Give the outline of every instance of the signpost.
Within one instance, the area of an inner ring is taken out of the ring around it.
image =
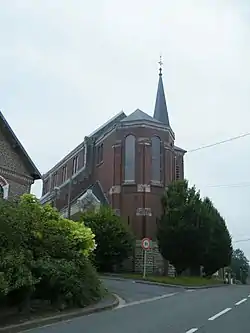
[[[146,276],[146,272],[147,260],[147,252],[150,248],[150,239],[148,238],[143,238],[141,243],[144,254],[143,269],[143,278],[147,277]]]

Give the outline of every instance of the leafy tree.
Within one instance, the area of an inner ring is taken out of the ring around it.
[[[94,268],[90,264],[89,257],[95,246],[94,235],[91,229],[82,224],[62,218],[59,213],[49,206],[41,206],[38,200],[33,195],[23,195],[18,203],[10,202],[0,199],[0,295],[2,299],[7,299],[29,309],[29,303],[32,297],[37,297],[48,299],[57,304],[72,305],[78,305],[83,306],[102,295],[102,287]]]
[[[88,211],[83,214],[81,218],[85,225],[91,229],[95,235],[97,246],[94,252],[95,254],[94,262],[98,270],[103,271],[109,272],[113,270],[114,266],[122,264],[123,261],[129,257],[132,252],[134,241],[134,239],[131,233],[119,216],[117,216],[111,208],[107,207],[101,207],[98,212],[92,211]]]
[[[222,217],[209,198],[205,198],[203,201],[203,205],[205,209],[206,213],[206,217],[210,226],[209,231],[207,242],[207,246],[202,263],[205,275],[210,276],[219,270],[220,268],[228,266],[230,264],[232,252],[232,244],[231,237],[226,225],[225,221]]]
[[[199,192],[194,188],[196,187],[188,188],[188,181],[178,181],[169,185],[162,200],[163,214],[158,224],[158,229],[157,234],[159,249],[164,258],[170,261],[176,269],[178,275],[188,268],[190,268],[197,273],[200,267],[202,261],[208,229],[202,218],[202,204]]]
[[[237,249],[235,250],[234,250],[232,255],[231,266],[230,264],[233,273],[235,274],[236,279],[240,281],[244,284],[246,284],[247,276],[248,278],[249,268],[249,262],[247,258],[245,257],[244,253],[241,249]]]
[[[231,239],[224,220],[208,198],[202,200],[198,191],[194,187],[188,188],[188,181],[178,181],[169,185],[162,200],[163,214],[158,224],[157,238],[160,251],[164,258],[170,261],[174,266],[178,274],[182,273],[185,269],[190,269],[191,274],[195,275],[200,274],[200,267],[203,266],[206,275],[209,276],[216,272],[219,268],[226,266],[230,263],[232,250]]]

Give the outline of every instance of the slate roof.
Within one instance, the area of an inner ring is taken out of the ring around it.
[[[91,185],[87,188],[86,188],[82,194],[86,193],[87,190],[91,189],[94,195],[99,199],[101,204],[104,205],[108,205],[109,203],[109,202],[104,192],[100,182],[98,181],[95,182],[95,183]]]
[[[108,131],[116,124],[126,117],[125,112],[121,111],[101,126],[91,133],[88,137],[95,137],[97,138],[102,136],[107,131]],[[43,178],[45,178],[51,173],[56,170],[72,156],[80,149],[84,146],[84,141],[83,141],[60,160],[51,168],[43,174]]]
[[[3,115],[3,114],[0,110],[0,123],[6,131],[8,138],[11,143],[15,145],[15,149],[27,167],[30,173],[30,175],[34,180],[41,179],[42,177],[40,173],[24,148],[12,129]]]
[[[153,117],[157,120],[163,123],[167,126],[170,127],[170,125],[167,107],[164,89],[163,84],[162,75],[160,70],[158,85],[156,100],[154,112],[154,116]]]
[[[71,200],[71,205],[74,203],[88,191],[86,190],[92,190],[93,193],[103,206],[104,205],[109,205],[109,201],[107,197],[104,192],[100,182],[98,181],[96,181],[96,182],[87,187],[76,196],[78,197],[73,198],[72,202]],[[66,207],[65,205],[64,209]]]
[[[156,119],[155,119],[139,109],[137,109],[131,114],[125,118],[121,120],[121,123],[127,122],[142,121],[148,121],[160,124],[162,124],[161,122]]]

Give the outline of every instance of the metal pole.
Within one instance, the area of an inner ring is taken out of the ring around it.
[[[148,251],[144,250],[144,257],[143,272],[143,277],[145,280],[146,276],[146,271],[147,257],[147,253],[146,252]]]
[[[68,201],[67,206],[68,204],[67,216],[69,220],[71,216],[71,198],[72,182],[72,176],[69,181],[68,194]]]

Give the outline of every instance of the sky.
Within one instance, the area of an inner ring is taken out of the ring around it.
[[[85,1],[69,0],[2,0],[0,15],[0,108],[20,140],[42,173],[44,173],[76,146],[89,134],[121,110],[128,114],[139,108],[150,115],[153,114],[158,78],[158,68],[159,54],[163,56],[163,76],[171,124],[176,136],[176,145],[189,150],[250,132],[250,22],[250,3],[246,0],[139,0],[135,1],[99,0]],[[250,214],[248,206],[250,195],[250,135],[238,140],[194,152],[187,153],[185,157],[185,177],[200,190],[203,196],[209,196],[226,220],[234,241],[250,238]],[[242,249],[250,259],[250,242],[233,243]],[[32,190],[39,198],[41,194],[41,182],[37,181]]]

